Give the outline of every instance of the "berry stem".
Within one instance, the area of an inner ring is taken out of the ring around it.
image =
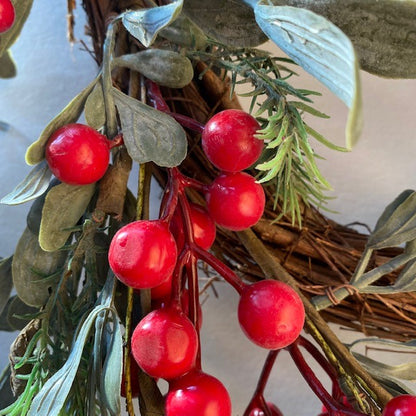
[[[229,268],[213,255],[207,251],[196,245],[193,245],[192,249],[193,249],[198,258],[206,263],[219,273],[241,296],[241,294],[247,285]]]
[[[191,130],[201,134],[204,129],[204,124],[200,123],[192,118],[178,113],[171,112],[169,107],[163,97],[160,90],[159,86],[155,83],[146,79],[147,93],[149,101],[154,108],[171,116],[180,124],[184,127]]]
[[[327,391],[307,363],[300,351],[298,343],[299,343],[299,339],[289,346],[287,348],[293,360],[303,377],[317,397],[320,399],[323,404],[328,410],[330,416],[365,416],[364,414],[350,409],[346,409],[342,404],[337,402]]]

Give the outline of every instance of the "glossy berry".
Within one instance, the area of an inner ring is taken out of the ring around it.
[[[296,340],[300,333],[303,327],[305,315],[304,308],[301,300],[297,293],[289,286],[281,282],[273,280],[264,280],[246,286],[242,292],[238,307],[238,318],[241,326],[248,338],[256,344],[264,348],[272,350],[284,348]]]
[[[165,406],[166,416],[231,416],[231,401],[228,392],[220,381],[214,377],[203,372],[194,370],[180,378],[173,380],[170,384]]]
[[[156,309],[163,308],[168,306],[170,302],[171,291],[169,287],[169,293],[162,297],[162,296],[157,298],[153,296],[154,289],[151,289],[151,293],[152,299],[151,303],[152,309]],[[181,294],[181,307],[186,316],[189,316],[189,293],[188,289],[184,288]],[[201,330],[203,317],[202,313],[202,309],[200,303],[198,303],[198,318],[199,328]],[[162,286],[165,284],[161,285]]]
[[[168,298],[169,297],[171,293],[172,283],[172,275],[170,275],[167,280],[156,286],[151,288],[151,300]]]
[[[209,187],[205,195],[207,205],[207,209],[211,216],[217,224],[225,228],[235,231],[246,229],[256,224],[263,214],[265,203],[265,195],[262,186],[256,182],[255,178],[243,172],[224,174],[217,177]]]
[[[5,32],[9,30],[12,26],[14,22],[15,18],[15,10],[13,5],[11,1],[9,0],[0,0],[0,34]]]
[[[283,415],[276,405],[273,404],[268,402],[267,405],[270,412],[271,416],[283,416]],[[262,410],[258,408],[256,408],[252,410],[251,411],[249,415],[250,416],[265,416],[265,412]]]
[[[94,129],[86,125],[74,123],[66,125],[55,131],[51,136],[46,146],[45,154],[46,160],[53,174],[61,181],[71,185],[83,185],[93,183],[102,178],[108,167],[110,154],[109,149],[110,141],[103,135]]]
[[[158,220],[143,220],[130,223],[123,227],[116,233],[111,242],[108,255],[110,267],[118,278],[121,281],[126,285],[135,289],[142,289],[154,287],[161,284],[168,279],[172,275],[177,259],[177,250],[175,241],[166,223]]]
[[[197,245],[206,250],[209,250],[214,242],[216,237],[216,226],[214,221],[204,207],[191,203],[189,205],[189,213],[193,231],[194,240]],[[179,251],[184,246],[185,238],[185,230],[181,213],[176,209],[170,225],[170,228],[176,240]]]
[[[131,343],[132,353],[137,363],[146,373],[155,378],[171,379],[181,376],[191,370],[194,366],[198,348],[198,337],[195,329],[191,322],[184,313],[172,308],[167,307],[152,311],[141,320],[133,332],[131,339]]]
[[[401,395],[393,398],[388,402],[383,411],[382,416],[412,416],[416,415],[416,396],[410,395]]]
[[[202,134],[202,147],[207,157],[218,169],[228,172],[237,172],[246,169],[258,160],[263,148],[263,141],[254,137],[260,126],[254,117],[243,111],[234,109],[230,109],[218,113],[211,118],[206,125]]]

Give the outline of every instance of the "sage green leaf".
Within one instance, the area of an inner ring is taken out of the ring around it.
[[[416,1],[380,0],[345,0],[341,3],[331,0],[281,0],[282,5],[294,6],[311,10],[327,18],[340,28],[351,40],[359,57],[361,68],[371,73],[385,77],[396,78],[416,78]]]
[[[93,89],[98,79],[96,78],[67,105],[57,116],[50,121],[36,141],[29,146],[26,153],[26,162],[30,165],[36,165],[44,159],[45,148],[48,141],[53,132],[54,132],[59,128],[67,124],[76,122],[79,118],[84,109],[85,102]]]
[[[359,138],[362,126],[361,98],[358,61],[352,43],[348,38],[339,28],[323,17],[308,10],[294,7],[259,4],[254,8],[256,19],[258,24],[270,39],[274,41],[288,56],[325,85],[350,108],[346,129],[346,148],[351,148]]]
[[[15,398],[11,389],[10,381],[11,373],[11,369],[9,365],[7,365],[7,366],[2,372],[0,382],[0,408],[3,409],[10,405],[11,404],[15,401]]]
[[[12,262],[13,256],[7,258],[0,261],[0,315],[5,307],[7,303],[13,288],[12,267]]]
[[[17,39],[20,34],[24,24],[29,14],[34,0],[20,0],[13,2],[15,9],[15,18],[14,22],[12,26],[9,30],[5,32],[0,35],[0,57],[8,49],[12,46],[12,45]]]
[[[1,56],[0,54],[0,78],[4,78],[6,79],[15,77],[17,72],[15,63],[12,57],[10,50],[5,51]]]
[[[123,342],[120,324],[117,317],[114,317],[112,324],[111,338],[111,342],[107,352],[102,372],[101,381],[101,396],[112,416],[116,416],[120,414],[120,404],[123,363]],[[108,321],[106,326],[109,326]]]
[[[410,190],[406,190],[399,195],[394,201],[387,206],[377,222],[374,230],[369,237],[367,243],[367,247],[374,249],[379,249],[391,246],[396,246],[408,241],[416,239],[416,192]]]
[[[98,316],[104,312],[113,310],[107,305],[97,305],[88,315],[84,321],[75,339],[69,356],[63,367],[56,372],[43,386],[39,393],[34,398],[27,416],[37,416],[41,415],[56,416],[60,415],[71,388],[77,372],[80,362],[85,344],[89,339],[90,332],[93,325]]]
[[[10,326],[10,324],[8,320],[8,316],[9,306],[16,296],[12,296],[7,302],[1,314],[0,315],[0,331],[9,332],[14,332],[15,330],[14,328]]]
[[[190,19],[183,15],[179,15],[177,19],[159,32],[159,36],[160,36],[178,45],[197,50],[203,49],[207,44],[207,37],[203,31]]]
[[[268,40],[256,23],[252,9],[248,6],[237,0],[212,0],[208,1],[192,0],[187,0],[184,5],[184,12],[193,21],[209,36],[221,42],[231,46],[240,47],[252,47],[257,46]]]
[[[16,205],[24,203],[37,198],[45,192],[49,185],[52,174],[45,160],[35,166],[22,182],[15,187],[11,192],[0,200],[0,203],[8,205]]]
[[[104,95],[101,81],[97,83],[91,93],[86,100],[84,114],[87,124],[97,130],[101,129],[105,125],[106,119],[105,107],[104,102]]]
[[[20,238],[15,251],[12,262],[12,272],[13,282],[16,292],[21,300],[28,305],[33,306],[44,306],[50,295],[50,290],[54,288],[60,277],[55,275],[63,268],[67,255],[64,251],[46,252],[39,246],[38,236],[26,228]]]
[[[192,63],[188,58],[173,51],[157,49],[148,49],[134,54],[123,55],[113,60],[114,64],[127,67],[140,73],[160,86],[164,86],[172,88],[182,88],[187,85],[192,81],[194,73]]]
[[[70,229],[74,227],[85,212],[95,190],[95,184],[75,186],[62,183],[49,190],[43,207],[39,235],[39,243],[41,248],[46,251],[51,252],[58,250],[66,243],[72,231]]]
[[[159,31],[174,21],[181,11],[183,6],[183,0],[176,0],[169,4],[158,7],[125,12],[122,16],[122,20],[123,24],[130,34],[139,40],[145,47],[149,47],[154,41]]]
[[[132,159],[139,163],[144,163],[150,161],[154,161],[158,166],[173,167],[178,165],[186,158],[187,142],[185,131],[173,118],[166,114],[156,110],[133,98],[113,88],[113,95],[120,117],[124,141],[127,150]]]

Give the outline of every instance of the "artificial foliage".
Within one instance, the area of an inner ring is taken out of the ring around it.
[[[86,0],[81,3],[87,15],[92,54],[97,62],[97,76],[55,116],[26,151],[26,163],[34,167],[26,178],[0,201],[6,205],[31,204],[25,229],[12,256],[1,260],[0,330],[20,332],[10,349],[10,362],[0,379],[0,415],[106,415],[135,414],[133,403],[138,400],[141,415],[196,415],[231,416],[232,400],[220,380],[204,371],[200,361],[205,349],[198,333],[203,322],[199,277],[206,273],[231,285],[240,297],[237,316],[242,330],[254,344],[269,351],[252,398],[247,398],[245,416],[282,416],[278,403],[268,403],[263,395],[278,353],[285,348],[311,390],[323,403],[321,416],[415,415],[415,396],[402,381],[413,379],[413,363],[394,366],[372,360],[354,351],[357,345],[370,343],[414,351],[415,326],[416,193],[405,189],[385,209],[371,234],[365,235],[324,217],[329,184],[318,168],[314,145],[319,142],[333,151],[349,151],[360,137],[362,121],[359,69],[391,78],[414,78],[416,4],[412,1],[328,1],[182,0],[168,1]],[[328,118],[313,102],[318,92],[292,86],[298,65],[308,71],[349,107],[344,146],[336,145],[309,125],[304,115]],[[32,0],[0,0],[0,76],[8,79],[17,73],[10,52],[30,12]],[[338,323],[363,333],[362,339],[345,346],[332,332],[327,322]],[[157,219],[149,220],[149,198],[152,177],[164,188]],[[332,390],[325,389],[307,361],[314,360],[331,379]],[[127,186],[133,164],[139,164],[138,191],[135,196]],[[68,39],[73,42],[73,0],[54,7],[68,7]],[[262,48],[266,39],[275,42],[287,55],[273,56]],[[251,101],[248,112],[242,111],[237,94],[242,86]],[[163,397],[156,381],[166,379],[170,389]],[[303,328],[315,339],[313,343],[300,333]],[[356,22],[364,22],[359,31]]]

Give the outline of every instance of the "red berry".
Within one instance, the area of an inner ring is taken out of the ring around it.
[[[239,172],[237,173],[223,174],[217,177],[210,186],[205,195],[208,211],[216,223],[225,228],[235,231],[246,229],[256,224],[263,214],[265,203],[265,195],[262,186],[256,182],[255,178],[245,173]]]
[[[199,371],[194,370],[175,380],[170,383],[169,390],[166,399],[166,416],[195,416],[199,415],[210,416],[231,416],[231,401],[228,392],[220,381],[214,377]]]
[[[166,280],[162,283],[156,286],[151,288],[151,299],[162,299],[170,296],[171,292],[172,284],[172,275],[170,275],[167,280]]]
[[[242,171],[252,165],[259,157],[263,148],[263,141],[254,137],[260,126],[256,119],[249,114],[240,110],[230,109],[218,113],[211,118],[206,125],[202,134],[202,147],[208,159],[218,168],[223,171],[232,172]]]
[[[267,405],[270,412],[271,416],[283,416],[283,415],[279,409],[278,410],[277,406],[272,403],[267,402]],[[249,415],[250,416],[265,416],[265,412],[262,410],[258,408],[256,408],[252,410],[251,411]]]
[[[273,350],[283,348],[295,341],[299,335],[303,327],[305,314],[303,305],[301,300],[297,293],[289,286],[281,282],[273,280],[264,280],[246,286],[242,292],[238,307],[238,316],[239,322],[243,330],[249,339],[261,347]]]
[[[11,28],[14,22],[15,18],[15,10],[13,5],[11,1],[9,0],[0,0],[0,33],[4,33],[5,32]]]
[[[191,203],[189,205],[189,213],[192,226],[195,244],[206,250],[209,250],[214,242],[216,237],[216,226],[214,221],[204,207]],[[176,210],[172,219],[170,227],[171,231],[175,238],[177,243],[178,249],[179,251],[184,245],[185,239],[183,219],[181,213],[177,210]]]
[[[175,240],[170,232],[166,223],[158,220],[151,220],[147,221],[143,220],[130,223],[123,227],[116,233],[111,242],[108,255],[110,267],[118,278],[125,284],[135,289],[141,289],[154,287],[160,285],[172,275],[177,259],[177,250]]]
[[[172,308],[166,307],[151,312],[142,319],[137,326],[132,334],[131,343],[132,353],[137,363],[146,373],[155,378],[159,378],[170,379],[178,377],[190,371],[194,366],[198,350],[198,337],[195,329],[191,322],[184,313]]]
[[[55,131],[50,137],[46,147],[45,154],[46,160],[53,174],[61,181],[73,185],[83,185],[93,183],[102,178],[108,167],[110,154],[109,149],[109,141],[106,137],[87,125],[77,124],[68,124]]]
[[[401,395],[393,398],[388,402],[383,411],[382,416],[412,416],[416,415],[416,396],[410,395]]]

